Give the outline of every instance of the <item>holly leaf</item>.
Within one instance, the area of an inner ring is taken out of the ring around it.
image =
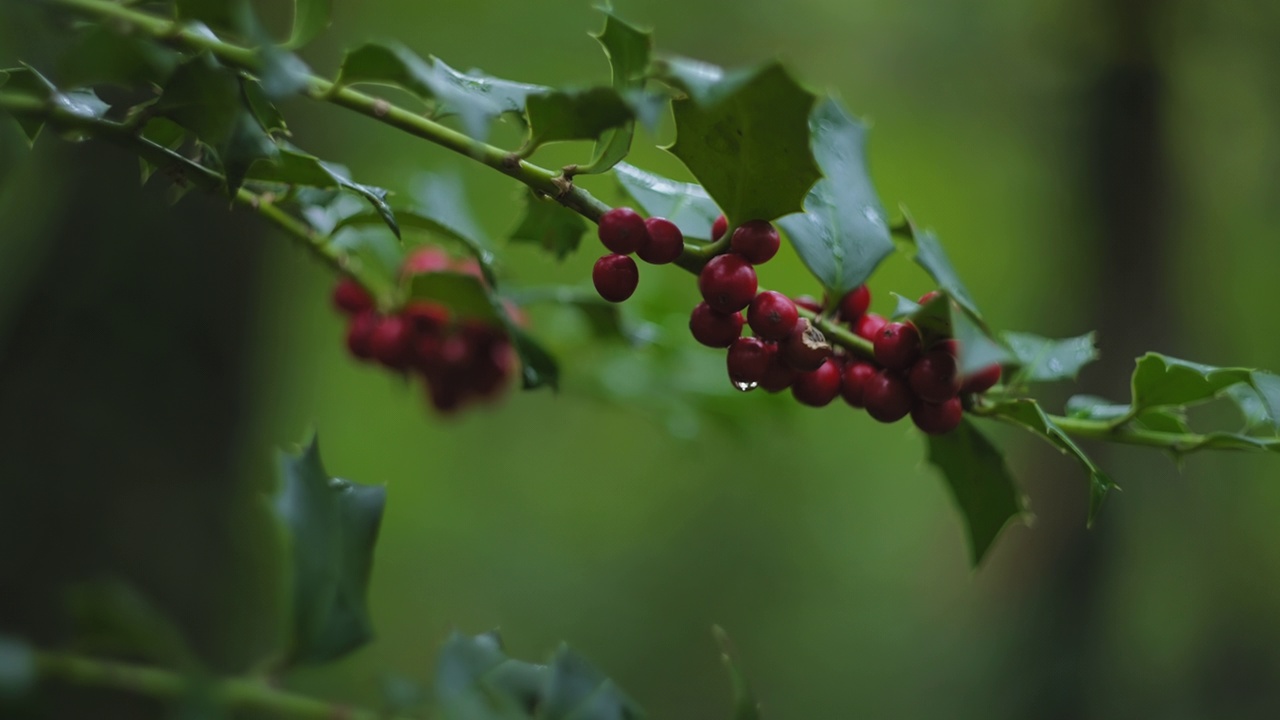
[[[1068,417],[1106,422],[1115,422],[1130,415],[1130,405],[1114,403],[1104,398],[1090,395],[1076,395],[1068,399],[1065,410]],[[1129,421],[1140,427],[1161,432],[1186,433],[1191,432],[1181,408],[1156,408],[1143,411]]]
[[[966,418],[957,429],[945,434],[927,436],[929,461],[941,471],[964,517],[969,537],[971,563],[975,567],[980,564],[999,533],[1012,520],[1026,516],[1025,500],[1016,485],[999,451]]]
[[[173,150],[181,146],[186,137],[187,131],[180,126],[165,118],[156,118],[149,119],[141,132],[141,137],[163,147]],[[145,184],[157,168],[145,159],[139,158],[141,173],[141,182]]]
[[[689,95],[672,103],[678,139],[667,150],[683,161],[735,226],[752,219],[770,220],[801,210],[801,202],[820,174],[810,148],[808,119],[817,97],[800,87],[780,64],[773,63],[754,69],[727,74],[714,81],[689,82],[682,74],[668,72],[666,77]]]
[[[277,135],[286,137],[290,135],[283,116],[258,81],[242,76],[240,80],[241,88],[250,111],[264,132],[273,137]]]
[[[686,238],[709,240],[713,223],[721,214],[720,209],[704,188],[698,184],[675,181],[640,169],[627,163],[619,163],[612,170],[624,190],[649,216],[665,218],[677,225]]]
[[[550,664],[550,675],[543,703],[539,709],[539,720],[639,720],[646,716],[638,705],[609,678],[583,657],[562,644],[557,650]]]
[[[611,11],[605,10],[605,24],[603,29],[593,36],[600,44],[610,64],[613,87],[626,97],[630,95],[636,98],[630,103],[633,113],[639,116],[650,114],[650,108],[646,107],[649,96],[644,93],[643,88],[652,50],[652,38],[650,33],[638,29],[622,20]],[[602,173],[613,167],[628,154],[634,133],[634,122],[627,122],[621,126],[607,130],[596,142],[592,161],[578,172],[582,174]]]
[[[960,279],[935,233],[930,230],[920,231],[908,215],[906,219],[906,231],[909,241],[914,244],[916,251],[914,261],[924,269],[935,282],[938,288],[945,291],[977,321],[981,323],[981,314],[971,296]]]
[[[631,122],[633,114],[629,106],[614,88],[597,87],[584,90],[559,90],[527,96],[526,109],[530,130],[530,137],[522,154],[527,155],[546,143],[573,140],[595,140],[607,130],[624,126]]]
[[[909,320],[921,330],[927,340],[951,337],[958,341],[957,367],[962,374],[968,374],[993,364],[1007,364],[1013,360],[1013,355],[1001,342],[993,338],[985,328],[979,325],[962,309],[952,303],[949,295],[944,291],[939,291],[937,296],[924,306],[895,293],[897,305],[892,318]]]
[[[285,47],[292,49],[298,49],[308,44],[323,32],[331,23],[332,9],[332,0],[294,0],[293,22],[290,37],[285,43]]]
[[[815,108],[809,122],[812,138],[812,150],[823,176],[809,192],[804,202],[804,212],[781,218],[778,223],[810,271],[832,295],[842,295],[864,283],[880,263],[895,250],[883,210],[870,179],[865,156],[866,127],[847,113],[835,99],[827,98]]]
[[[562,260],[577,249],[587,229],[587,224],[583,218],[552,199],[541,197],[531,191],[525,194],[525,212],[520,222],[510,235],[510,241],[515,242],[535,243],[555,255],[558,260]]]
[[[1024,380],[1036,382],[1075,379],[1082,367],[1098,358],[1094,334],[1090,332],[1080,336],[1058,340],[1046,338],[1027,333],[1007,332],[1000,335],[1013,354],[1015,363],[1021,367],[1019,377]]]
[[[446,719],[467,720],[526,720],[534,715],[541,704],[543,688],[549,671],[546,666],[511,659],[503,651],[501,640],[496,631],[471,637],[454,632],[442,647],[437,664],[435,692],[440,712]]]
[[[72,44],[59,60],[57,75],[65,86],[84,86],[106,84],[127,88],[148,84],[162,85],[177,66],[179,57],[177,53],[153,42],[145,41],[136,36],[123,34],[101,25],[91,25],[76,37]]]
[[[1035,400],[1023,398],[996,403],[992,409],[993,413],[1023,427],[1044,439],[1065,454],[1074,457],[1088,474],[1090,485],[1090,504],[1087,524],[1091,527],[1108,493],[1117,486],[1043,410]]]
[[[401,233],[396,214],[386,200],[388,193],[385,189],[354,182],[345,167],[322,161],[316,157],[292,148],[281,148],[275,157],[264,161],[255,162],[246,173],[247,180],[326,189],[331,188],[344,190],[364,198],[372,206],[378,220],[386,224],[398,238]],[[340,228],[335,225],[330,231],[335,231]]]
[[[761,720],[760,706],[750,688],[745,675],[733,660],[729,638],[723,629],[718,626],[713,626],[712,630],[721,651],[721,660],[728,673],[731,685],[733,705],[732,720]]]
[[[1263,412],[1272,428],[1280,428],[1280,378],[1267,372],[1243,368],[1219,368],[1178,359],[1156,353],[1148,353],[1138,360],[1131,380],[1134,414],[1147,408],[1166,406],[1181,406],[1210,401],[1225,394],[1226,389],[1236,385],[1245,385],[1253,390],[1259,402],[1258,409]],[[1238,393],[1227,397],[1238,401],[1242,396]]]
[[[280,487],[273,504],[293,544],[293,638],[288,660],[293,665],[323,663],[344,656],[370,641],[373,635],[367,602],[367,590],[377,537],[385,502],[385,489],[330,477],[323,467],[319,453],[316,436],[296,455],[281,453],[279,459]]]

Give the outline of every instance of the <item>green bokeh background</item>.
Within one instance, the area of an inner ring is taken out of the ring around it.
[[[697,288],[680,270],[646,267],[632,310],[663,325],[658,348],[592,347],[569,316],[537,311],[533,330],[562,352],[563,391],[526,393],[449,421],[431,415],[419,389],[347,357],[341,319],[327,306],[332,275],[254,216],[193,194],[171,210],[158,181],[138,190],[135,160],[113,149],[43,138],[31,152],[8,121],[0,129],[0,629],[59,644],[68,636],[58,600],[68,581],[110,575],[131,581],[167,612],[217,668],[240,669],[275,638],[269,560],[277,550],[252,508],[271,480],[272,452],[317,428],[330,472],[389,489],[370,597],[378,640],[338,664],[285,677],[288,686],[331,699],[376,705],[387,672],[426,679],[445,634],[501,627],[512,655],[539,659],[564,639],[603,667],[656,718],[727,717],[729,694],[709,627],[727,628],[770,718],[1274,717],[1280,710],[1280,465],[1275,457],[1194,456],[1181,465],[1142,449],[1096,449],[1123,489],[1086,532],[1086,482],[1071,462],[1023,437],[993,427],[1038,516],[1034,526],[1009,529],[981,570],[969,570],[960,519],[908,425],[881,426],[841,405],[815,411],[759,394],[735,395],[721,375],[722,355],[697,347],[680,329]],[[731,66],[780,55],[811,88],[833,90],[871,124],[871,168],[883,201],[935,228],[993,326],[1060,336],[1097,329],[1104,357],[1074,388],[1045,390],[1052,406],[1076,390],[1123,398],[1133,356],[1148,348],[1199,361],[1280,369],[1274,276],[1280,264],[1280,5],[1239,0],[981,2],[618,0],[622,15],[655,29],[659,49]],[[384,37],[494,75],[559,86],[604,81],[608,67],[591,37],[601,18],[584,2],[337,2],[333,27],[303,55],[319,73],[334,73],[344,46]],[[405,187],[424,169],[457,173],[484,228],[499,240],[516,223],[519,194],[510,179],[339,109],[294,102],[285,109],[297,143],[378,186]],[[0,4],[0,60],[56,68],[56,47],[32,6]],[[501,247],[511,281],[584,283],[596,254],[590,242],[561,265],[530,247]],[[871,282],[879,311],[930,286],[904,254],[891,259]],[[762,271],[766,285],[796,294],[818,291],[790,250]],[[639,136],[633,163],[679,176],[679,161],[652,147],[672,139]],[[547,149],[547,165],[581,159],[587,146]],[[591,187],[612,198],[608,179]]]

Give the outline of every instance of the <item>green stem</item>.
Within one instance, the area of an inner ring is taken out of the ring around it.
[[[178,700],[198,689],[203,694],[228,709],[260,711],[278,717],[296,720],[331,720],[336,717],[351,720],[397,720],[385,713],[335,704],[272,688],[261,682],[243,679],[196,679],[168,670],[59,652],[37,651],[36,656],[37,675],[43,679],[64,682],[72,685],[114,689],[163,700]]]
[[[1116,426],[1112,420],[1098,420],[1055,415],[1046,413],[1047,418],[1063,431],[1074,437],[1116,443],[1159,448],[1177,453],[1191,452],[1201,448],[1213,440],[1207,435],[1195,433],[1179,433],[1156,431],[1130,425]],[[968,411],[975,415],[1003,421],[1025,428],[1023,424],[996,412],[997,406],[979,401]]]

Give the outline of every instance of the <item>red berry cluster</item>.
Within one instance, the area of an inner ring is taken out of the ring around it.
[[[600,258],[593,267],[592,278],[598,293],[609,302],[621,302],[631,297],[638,285],[639,277],[638,267],[630,255],[634,253],[647,263],[658,265],[674,262],[683,252],[683,235],[675,224],[663,218],[653,217],[645,219],[630,208],[618,207],[606,212],[599,221],[598,235],[602,243],[611,253]]]
[[[347,344],[351,353],[359,359],[378,363],[397,372],[418,374],[425,380],[429,401],[440,412],[451,413],[474,401],[495,399],[506,385],[515,364],[514,354],[504,329],[477,320],[456,318],[447,306],[433,302],[413,301],[391,314],[378,313],[373,299],[365,289],[350,278],[342,278],[334,289],[333,298],[335,306],[349,317]],[[404,276],[443,271],[462,272],[483,279],[479,266],[473,259],[457,261],[436,248],[425,248],[408,255],[402,268]]]

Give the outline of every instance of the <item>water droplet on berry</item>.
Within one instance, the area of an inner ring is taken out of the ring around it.
[[[732,381],[733,386],[739,391],[746,392],[754,389],[758,387],[759,383],[757,382]]]

